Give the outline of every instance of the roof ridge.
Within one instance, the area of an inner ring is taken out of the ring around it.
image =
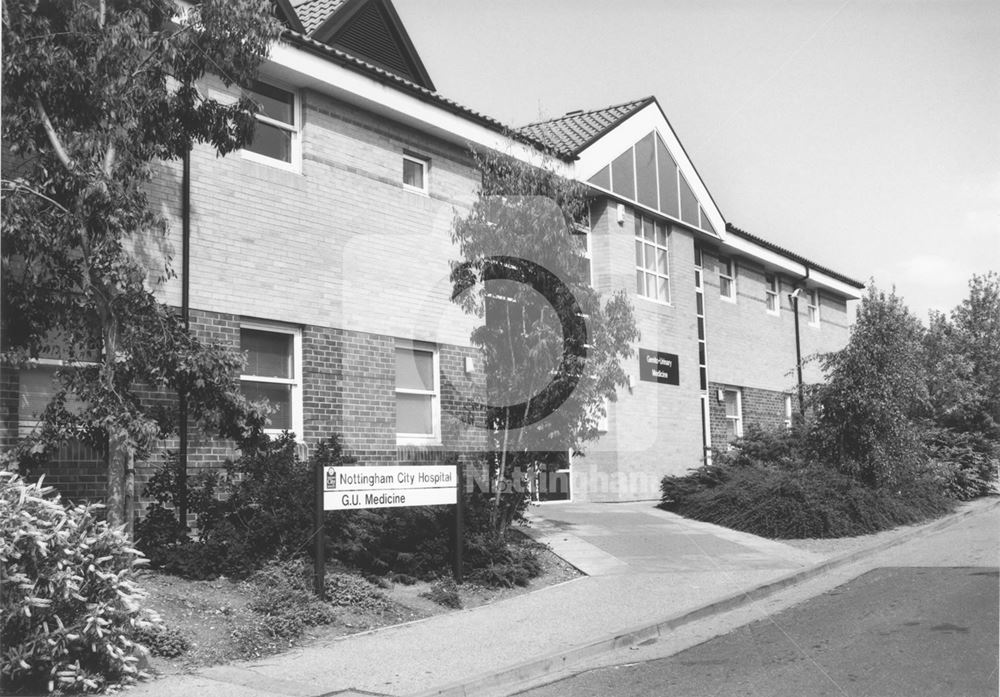
[[[587,110],[574,110],[557,117],[532,122],[519,127],[521,129],[555,122],[568,119],[574,118],[625,107],[631,107],[639,105],[644,105],[656,100],[654,96],[647,96],[642,98]]]

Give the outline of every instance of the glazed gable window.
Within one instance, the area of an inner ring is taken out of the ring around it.
[[[256,155],[256,159],[285,163],[290,166],[297,165],[299,141],[299,110],[298,99],[295,93],[258,80],[249,91],[249,95],[259,106],[253,140],[244,150],[245,154]]]

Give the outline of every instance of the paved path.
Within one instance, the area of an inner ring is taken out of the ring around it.
[[[204,669],[195,675],[170,677],[131,689],[133,697],[168,697],[202,693],[218,697],[281,695],[308,697],[326,695],[503,694],[508,684],[565,667],[568,663],[606,652],[612,647],[640,643],[642,637],[740,603],[767,585],[779,587],[819,568],[820,556],[779,543],[689,520],[655,509],[651,503],[623,504],[551,504],[533,509],[531,533],[589,576],[496,603],[306,647],[265,659]]]

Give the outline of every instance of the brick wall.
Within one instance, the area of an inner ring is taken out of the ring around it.
[[[701,463],[702,456],[693,245],[692,234],[677,226],[672,229],[668,240],[670,304],[658,303],[636,295],[635,283],[634,214],[628,209],[623,224],[617,223],[617,211],[614,205],[595,204],[592,210],[592,249],[595,286],[605,297],[624,289],[632,303],[636,322],[641,334],[632,357],[623,362],[624,369],[633,379],[633,388],[619,388],[616,401],[609,405],[608,432],[595,442],[584,444],[585,457],[575,457],[573,463],[573,497],[594,500],[656,499],[660,479],[667,474],[681,474]],[[680,377],[678,386],[639,380],[639,347],[678,355]]]
[[[788,393],[784,392],[713,382],[709,384],[709,408],[712,448],[723,450],[730,444],[727,435],[727,421],[724,402],[718,399],[718,392],[727,389],[736,389],[740,390],[742,420],[744,432],[752,424],[766,429],[781,428],[785,426],[786,410],[786,398]]]
[[[703,255],[707,337],[708,369],[710,380],[774,390],[793,389],[796,383],[795,319],[789,295],[799,280],[777,274],[779,311],[776,315],[767,312],[765,301],[765,271],[753,261],[741,258],[734,258],[736,294],[735,303],[720,298],[719,281],[719,255],[707,248]],[[846,301],[820,291],[820,325],[809,325],[807,303],[803,296],[799,302],[801,355],[805,361],[803,378],[806,383],[822,381],[822,374],[818,361],[807,359],[815,354],[837,350],[845,345],[850,335]]]

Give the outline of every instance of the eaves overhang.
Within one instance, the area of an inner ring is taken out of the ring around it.
[[[280,41],[272,47],[268,63],[262,68],[262,72],[290,83],[305,86],[433,134],[455,144],[489,148],[535,165],[550,164],[562,176],[572,176],[571,156],[549,150],[541,142],[517,133],[500,121],[469,108],[380,67],[293,31],[285,30]]]

